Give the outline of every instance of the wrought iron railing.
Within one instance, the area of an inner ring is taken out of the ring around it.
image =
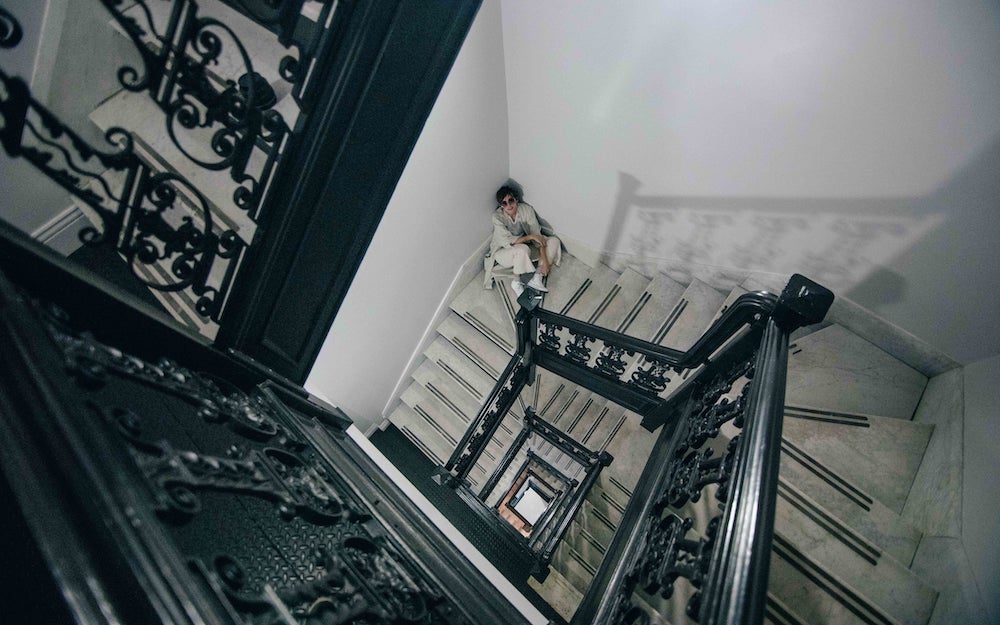
[[[744,294],[735,301],[688,350],[680,352],[538,308],[530,290],[519,299],[523,307],[517,316],[518,348],[493,394],[444,467],[452,485],[462,486],[469,470],[493,435],[502,413],[539,366],[642,415],[647,430],[663,426],[604,559],[573,618],[572,625],[615,623],[625,625],[650,623],[639,596],[672,598],[678,577],[686,578],[687,614],[701,624],[762,623],[774,517],[789,333],[797,328],[822,321],[833,300],[832,292],[800,275],[793,276],[780,296],[762,292]],[[693,505],[704,497],[718,500],[718,511],[698,527]],[[669,375],[691,373],[682,383],[671,384]]]
[[[120,126],[106,129],[107,147],[94,146],[33,96],[25,81],[0,69],[0,143],[9,156],[27,160],[78,199],[93,224],[79,232],[82,243],[114,247],[141,282],[158,293],[180,295],[179,309],[190,310],[189,322],[198,330],[213,337],[243,257],[254,240],[256,222],[271,204],[267,200],[278,166],[288,151],[299,110],[307,110],[316,96],[316,55],[335,38],[340,23],[329,0],[230,0],[226,3],[277,37],[274,48],[282,58],[258,59],[222,15],[233,21],[246,20],[217,2],[100,0],[114,22],[133,44],[142,63],[119,67],[117,74],[122,90],[146,94],[163,115],[162,137],[145,138]],[[0,8],[0,47],[12,48],[22,40],[22,29],[12,12]],[[277,107],[274,82],[287,82],[294,104]],[[168,162],[153,142],[166,137],[181,162]],[[351,3],[339,3],[338,12],[349,12]],[[270,82],[261,72],[275,75]]]

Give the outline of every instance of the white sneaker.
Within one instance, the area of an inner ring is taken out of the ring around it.
[[[511,288],[515,293],[518,298],[523,292],[525,288],[524,284],[518,280],[512,280],[510,284]]]
[[[531,280],[527,283],[527,287],[534,289],[541,292],[547,292],[548,290],[543,283],[541,274],[535,273]]]

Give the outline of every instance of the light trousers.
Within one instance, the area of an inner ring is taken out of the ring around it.
[[[502,267],[513,268],[513,272],[518,275],[532,273],[536,270],[532,260],[532,254],[537,258],[539,253],[537,246],[531,246],[522,243],[497,250],[493,256],[495,262]],[[550,266],[558,266],[561,261],[561,243],[557,237],[547,237],[546,252]]]

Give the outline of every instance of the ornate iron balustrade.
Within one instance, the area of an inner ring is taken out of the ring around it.
[[[444,625],[527,622],[347,436],[348,419],[338,411],[310,402],[302,388],[286,388],[246,368],[192,336],[144,316],[106,292],[97,303],[80,300],[94,286],[65,270],[49,273],[61,287],[39,297],[32,269],[4,254],[0,276],[0,406],[0,437],[5,443],[0,472],[7,499],[1,520],[11,542],[9,566],[22,568],[29,582],[5,589],[11,603],[22,587],[48,599],[30,612],[45,622],[117,623],[320,624],[327,625],[418,623]],[[0,228],[0,243],[8,251],[7,232]],[[15,286],[7,277],[9,271],[24,281]],[[108,316],[85,314],[93,305]],[[132,319],[131,324],[109,323],[108,319]]]
[[[163,132],[184,161],[164,165],[155,147],[124,128],[112,127],[106,131],[107,147],[92,146],[33,96],[24,80],[0,71],[0,142],[10,157],[24,158],[81,201],[94,224],[79,232],[81,241],[88,245],[108,245],[120,253],[141,283],[158,292],[180,294],[196,318],[195,328],[213,337],[241,261],[254,237],[254,222],[261,217],[274,176],[292,137],[291,120],[275,108],[276,95],[234,27],[209,13],[195,0],[165,2],[100,0],[138,52],[142,64],[119,67],[118,78],[123,90],[146,93],[163,114]],[[302,16],[306,0],[230,0],[229,4],[276,34],[287,55],[268,61],[275,64],[278,77],[292,85],[292,98],[304,109],[315,97],[316,54],[330,45],[342,20],[332,14],[334,2],[314,2],[313,20]],[[21,39],[21,26],[9,10],[0,8],[0,47],[15,47]],[[201,188],[180,171],[200,171]],[[218,172],[226,177],[204,181],[206,172]],[[351,3],[339,3],[346,13]]]
[[[765,292],[745,294],[736,300],[689,350],[680,352],[534,307],[530,292],[521,296],[522,310],[517,314],[518,350],[510,362],[534,377],[534,367],[542,367],[640,414],[648,430],[664,425],[606,555],[572,621],[572,625],[643,624],[651,621],[634,595],[672,597],[678,577],[688,580],[688,615],[702,624],[762,623],[776,496],[788,337],[795,328],[822,321],[833,300],[832,292],[799,275],[794,275],[779,297]],[[471,437],[466,433],[452,457],[478,457],[490,437]],[[692,504],[714,496],[720,509],[707,523],[696,528]],[[667,387],[667,373],[699,369],[665,398],[660,396]]]

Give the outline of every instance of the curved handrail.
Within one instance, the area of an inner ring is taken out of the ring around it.
[[[778,296],[766,291],[744,293],[716,320],[688,350],[682,351],[662,346],[648,341],[623,334],[551,311],[537,308],[533,310],[522,309],[521,313],[547,323],[553,323],[569,330],[639,354],[676,368],[693,368],[706,363],[711,355],[737,333],[743,326],[768,318],[780,300]]]

